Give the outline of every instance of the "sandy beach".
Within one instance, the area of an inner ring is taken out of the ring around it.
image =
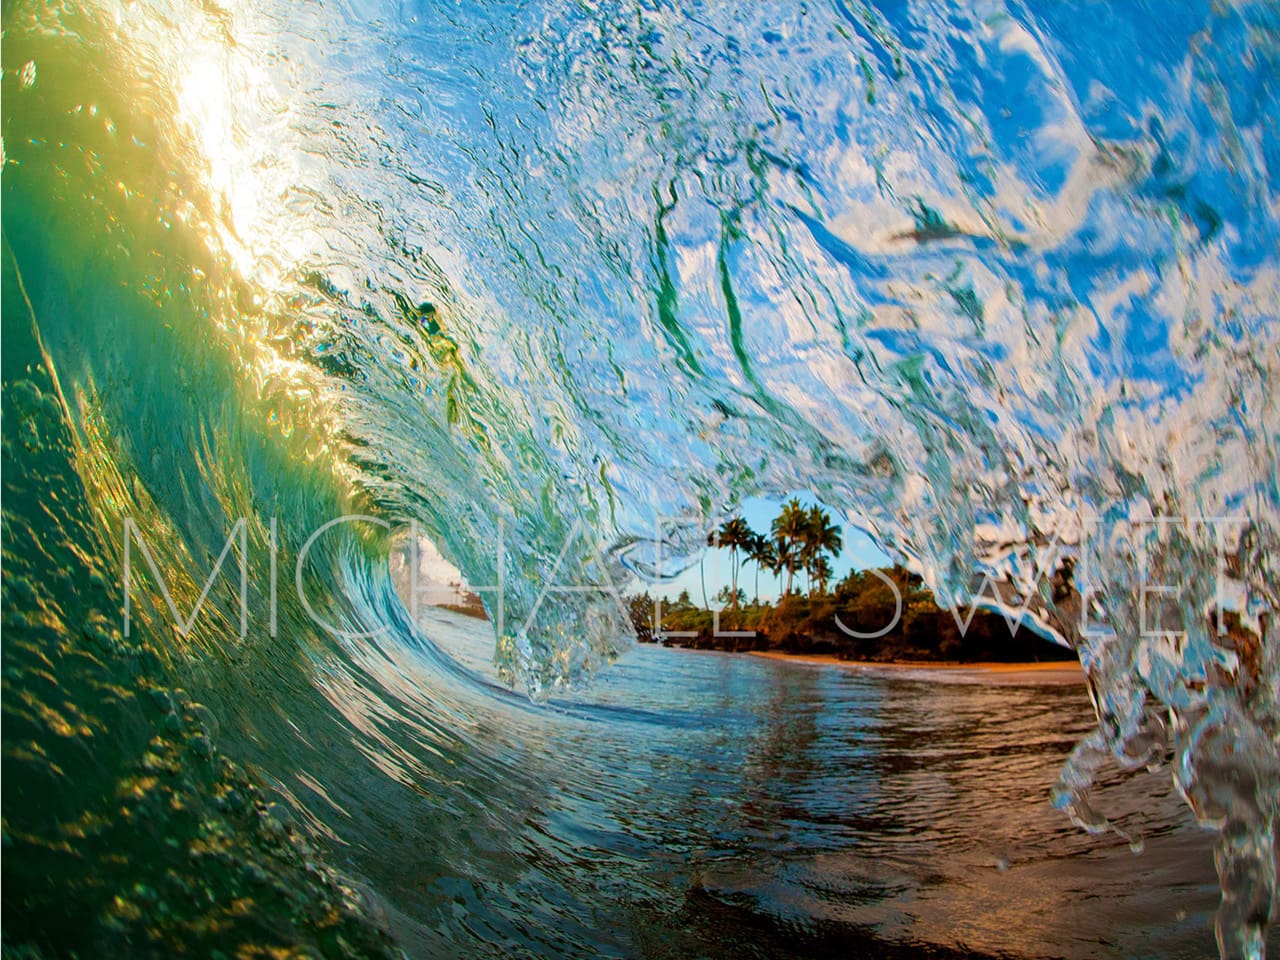
[[[1079,664],[1070,662],[1037,662],[1015,663],[997,662],[983,663],[979,662],[967,663],[943,661],[910,661],[878,662],[841,659],[829,654],[795,655],[777,651],[752,651],[749,655],[766,659],[796,663],[837,667],[867,672],[902,672],[917,676],[928,674],[940,679],[956,682],[1019,683],[1084,683],[1085,678]]]

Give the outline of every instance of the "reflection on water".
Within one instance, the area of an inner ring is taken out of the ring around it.
[[[1082,686],[1039,682],[949,683],[935,675],[875,674],[741,656],[642,647],[629,654],[584,694],[540,710],[515,710],[487,730],[513,768],[528,774],[515,845],[559,890],[566,950],[592,949],[619,956],[742,955],[915,955],[923,949],[1035,957],[1205,956],[1214,950],[1209,920],[1218,898],[1210,842],[1166,788],[1167,770],[1140,777],[1105,777],[1099,799],[1123,827],[1146,837],[1146,852],[1136,857],[1116,835],[1090,837],[1049,806],[1048,792],[1065,754],[1094,721]],[[483,625],[432,611],[430,630],[466,670],[491,674]],[[592,916],[581,916],[581,902],[593,904]]]

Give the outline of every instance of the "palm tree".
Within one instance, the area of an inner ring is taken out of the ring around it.
[[[779,562],[788,571],[783,595],[790,595],[796,564],[802,560],[800,546],[803,543],[808,521],[808,514],[795,497],[783,505],[780,515],[772,522],[771,528],[774,538]]]
[[[733,517],[723,523],[718,530],[708,536],[708,545],[730,548],[731,558],[731,591],[733,598],[733,609],[738,610],[738,552],[748,548],[756,535],[742,517]]]
[[[804,531],[798,543],[799,565],[804,572],[808,586],[806,592],[812,598],[813,565],[816,558],[816,549],[814,539],[814,531],[806,516],[806,522]]]
[[[776,577],[781,575],[785,570],[788,574],[782,594],[784,597],[790,595],[792,574],[799,559],[796,545],[794,541],[781,538],[773,540],[772,547],[774,559],[772,571]]]
[[[819,555],[815,560],[813,564],[813,576],[817,580],[819,587],[819,595],[827,595],[827,587],[833,572],[830,563],[825,555]]]
[[[840,528],[832,523],[830,514],[815,505],[807,511],[804,534],[802,538],[802,554],[809,580],[809,592],[811,597],[816,567],[819,560],[824,560],[827,553],[837,556],[843,547],[843,543]]]
[[[778,561],[773,542],[768,538],[753,532],[751,541],[746,548],[747,557],[756,565],[755,576],[755,590],[753,604],[759,607],[759,578],[762,567],[775,571]]]

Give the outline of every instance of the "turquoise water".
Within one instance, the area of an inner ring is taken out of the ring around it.
[[[1280,25],[1274,4],[1033,4],[429,6],[415,3],[6,3],[3,43],[3,860],[6,952],[46,955],[653,956],[945,951],[1120,956],[1149,932],[1165,955],[1204,954],[1210,913],[1223,957],[1262,957],[1275,904],[1280,767],[1278,426]],[[635,650],[610,586],[693,562],[707,530],[749,498],[807,490],[928,582],[942,600],[1011,610],[1082,657],[1084,688],[948,686]],[[485,593],[496,628],[415,623],[387,569],[414,529]],[[594,677],[605,706],[564,707]],[[1003,903],[1003,927],[958,910]],[[1216,866],[1220,907],[1202,872]]]

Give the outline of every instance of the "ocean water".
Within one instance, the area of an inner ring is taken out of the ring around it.
[[[5,950],[19,956],[448,956],[1095,955],[1262,957],[1276,906],[1280,760],[1278,369],[1280,365],[1280,15],[1272,3],[492,4],[135,0],[14,2],[3,8],[3,843]],[[995,606],[1080,653],[1082,686],[949,684],[636,649],[613,587],[693,563],[707,530],[747,498],[807,490],[924,578],[944,602]],[[395,588],[389,562],[421,536],[482,590],[492,625],[429,617]]]
[[[1213,953],[1212,916],[1219,895],[1212,864],[1212,838],[1166,788],[1167,770],[1132,778],[1115,766],[1098,778],[1097,791],[1144,845],[1140,857],[1120,837],[1091,838],[1053,809],[1047,787],[1070,750],[1095,722],[1084,687],[1068,670],[985,676],[976,671],[854,669],[641,645],[626,655],[588,691],[553,701],[537,720],[546,747],[530,762],[548,785],[534,816],[539,823],[573,824],[570,868],[614,878],[634,871],[652,892],[649,942],[638,947],[624,921],[604,923],[591,948],[603,955],[808,957],[847,956],[1201,957]],[[433,611],[426,622],[445,650],[478,678],[493,680],[491,659],[471,620]]]

